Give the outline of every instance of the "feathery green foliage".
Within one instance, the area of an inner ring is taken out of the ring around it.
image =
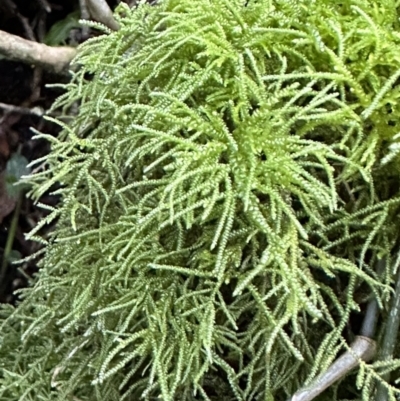
[[[22,302],[17,308],[3,307],[0,331],[0,400],[28,400],[202,400],[237,401],[284,400],[328,366],[345,347],[349,319],[366,300],[358,295],[374,293],[386,311],[393,279],[393,253],[399,239],[398,218],[399,202],[400,1],[345,0],[339,3],[327,0],[165,0],[154,6],[143,4],[132,10],[121,2],[115,14],[121,27],[117,33],[96,24],[105,33],[82,44],[77,61],[81,66],[54,107],[66,113],[58,122],[63,129],[58,139],[38,132],[53,145],[51,153],[33,164],[41,167],[28,179],[34,199],[52,189],[62,200],[29,236],[43,242],[38,233],[44,225],[57,220],[56,229],[46,244],[36,285],[21,292]],[[362,365],[357,380],[355,374],[328,391],[321,399],[370,399],[385,372],[398,369],[399,360]],[[385,274],[378,277],[372,268],[378,257],[389,261]],[[399,391],[392,382],[388,384],[393,401]],[[68,114],[72,105],[80,104],[77,116]]]

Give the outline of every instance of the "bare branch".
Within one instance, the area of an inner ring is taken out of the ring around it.
[[[362,326],[360,331],[360,335],[365,337],[374,338],[377,326],[377,322],[379,317],[379,307],[378,302],[375,296],[373,296],[368,303]],[[385,271],[387,262],[386,263],[386,259],[378,259],[376,263],[375,269],[377,273],[378,277],[383,275]]]
[[[115,19],[111,10],[106,1],[107,0],[86,0],[87,7],[93,19],[97,21],[102,23],[108,27],[113,30],[119,30],[119,25]]]
[[[397,341],[400,322],[400,267],[396,266],[398,270],[395,289],[395,293],[393,294],[389,316],[386,323],[384,337],[382,341],[382,348],[379,357],[380,360],[389,360],[393,358],[393,355]],[[386,401],[388,398],[388,391],[382,383],[379,383],[375,400]],[[383,376],[383,379],[388,382],[390,381],[390,373]]]
[[[360,334],[351,345],[349,350],[341,356],[324,372],[319,376],[309,385],[298,390],[288,401],[311,401],[322,392],[349,373],[354,368],[358,366],[361,360],[366,362],[370,360],[375,356],[376,350],[376,342],[372,339],[375,335],[377,323],[379,315],[379,306],[376,298],[372,297],[368,304],[361,329]],[[376,269],[378,276],[384,273],[386,266],[386,259],[379,259],[376,264]]]
[[[86,0],[79,0],[80,9],[81,15],[81,19],[85,20],[89,20],[90,19],[90,15],[87,7]],[[84,25],[82,28],[82,36],[84,39],[85,41],[89,36],[89,27]]]
[[[9,104],[1,103],[0,101],[0,109],[5,110],[5,111],[10,113],[12,112],[21,114],[38,116],[40,117],[44,115],[44,111],[43,109],[39,107],[35,107],[31,109],[29,108],[17,106]]]
[[[57,73],[61,73],[66,71],[71,61],[76,56],[76,49],[71,47],[53,47],[27,40],[0,30],[0,54],[12,60],[40,66],[47,70]]]
[[[38,2],[43,9],[48,13],[52,12],[51,11],[51,7],[47,0],[38,0]]]
[[[360,360],[367,361],[373,358],[376,351],[376,345],[375,341],[369,338],[361,336],[357,336],[355,340],[352,344],[349,351],[348,351],[336,360],[329,368],[307,387],[300,390],[291,397],[289,401],[311,401],[313,399],[338,380],[345,376],[349,371],[358,366]]]

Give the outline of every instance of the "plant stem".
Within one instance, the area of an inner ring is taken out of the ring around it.
[[[379,316],[379,309],[378,302],[375,297],[372,297],[368,304],[361,329],[359,334],[366,337],[373,338],[375,335],[377,325],[377,321]],[[386,259],[378,259],[376,266],[376,270],[378,277],[384,273],[386,266]]]
[[[398,266],[397,278],[395,292],[392,298],[392,303],[388,319],[386,325],[384,337],[382,343],[382,349],[379,358],[381,360],[390,360],[393,356],[394,349],[397,341],[397,339],[400,321],[400,269]],[[379,383],[375,400],[378,401],[386,401],[388,398],[388,391],[382,383]],[[390,372],[382,377],[383,380],[387,382],[390,381]]]
[[[319,376],[308,386],[297,391],[288,401],[311,401],[322,392],[347,374],[358,365],[360,360],[367,361],[373,358],[376,352],[376,344],[373,338],[375,334],[379,313],[379,308],[377,300],[374,296],[368,303],[360,334],[351,345],[349,350],[341,356],[323,373]],[[383,273],[386,267],[386,260],[382,259],[377,261],[376,271],[379,277]]]
[[[86,0],[89,12],[94,19],[102,23],[111,29],[116,31],[119,29],[119,25],[115,19],[113,15],[112,11],[105,0]]]
[[[369,338],[361,336],[357,336],[355,340],[351,345],[349,350],[335,361],[329,368],[308,386],[297,391],[288,401],[310,401],[312,400],[330,386],[343,377],[351,370],[359,364],[359,360],[367,361],[373,358],[375,354],[376,346],[375,341]]]

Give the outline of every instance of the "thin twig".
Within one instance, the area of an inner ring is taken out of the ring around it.
[[[40,98],[41,90],[41,83],[43,75],[43,67],[38,66],[34,69],[31,84],[31,95],[29,101],[31,104],[36,102]],[[46,33],[46,18],[47,16],[46,11],[42,10],[37,14],[37,22],[36,33],[38,38],[37,42],[43,43]]]
[[[115,19],[113,15],[112,11],[105,0],[86,0],[87,7],[93,19],[97,21],[102,23],[108,27],[113,30],[119,30],[119,25]]]
[[[35,35],[33,30],[29,23],[28,19],[18,12],[17,11],[17,15],[19,19],[20,20],[25,32],[28,39],[32,41],[36,41]]]
[[[15,14],[17,11],[17,7],[13,1],[11,0],[2,0],[2,5],[3,5],[12,13],[10,14]]]
[[[359,336],[356,336],[355,341],[351,344],[350,349],[341,356],[324,372],[319,376],[309,385],[297,391],[288,401],[311,401],[317,396],[336,382],[344,377],[354,368],[358,366],[361,360],[365,362],[369,361],[375,356],[376,350],[376,343],[373,339],[376,329],[379,313],[379,306],[375,297],[369,301]],[[378,260],[376,268],[378,276],[382,275],[386,267],[386,259]]]
[[[2,109],[8,112],[12,112],[20,114],[31,115],[39,116],[40,117],[44,115],[44,111],[43,109],[39,107],[35,107],[31,109],[29,108],[12,105],[3,103],[0,102],[0,109]]]
[[[51,7],[47,0],[38,0],[38,2],[43,9],[48,13],[52,12],[51,11]]]
[[[61,73],[66,72],[70,63],[76,54],[76,49],[71,47],[62,46],[54,47],[24,39],[20,37],[0,30],[0,54],[12,60],[40,66],[47,70],[57,73]]]
[[[362,326],[360,331],[360,335],[365,337],[374,338],[376,330],[379,313],[379,308],[377,299],[374,297],[372,297],[367,306],[366,312],[364,317]],[[386,259],[379,259],[376,264],[376,270],[378,277],[382,276],[386,268]]]
[[[400,320],[400,267],[397,265],[397,278],[395,292],[393,295],[389,316],[387,320],[384,336],[382,343],[382,348],[379,357],[380,360],[388,360],[392,359],[394,350],[397,342]],[[378,401],[386,401],[388,398],[388,391],[382,383],[379,383],[375,400]],[[381,377],[384,381],[389,382],[390,380],[390,373],[389,373]]]
[[[43,11],[39,13],[38,14],[38,20],[36,30],[37,34],[38,42],[43,43],[46,35],[47,30],[46,27],[46,22],[47,14]]]
[[[85,20],[89,20],[90,16],[89,12],[87,7],[86,0],[79,0],[80,10],[80,14],[81,19]],[[82,39],[85,40],[89,37],[89,27],[84,25],[81,29],[82,35]]]
[[[308,386],[295,393],[290,399],[290,401],[310,401],[312,400],[330,386],[343,377],[359,364],[360,359],[366,362],[374,357],[376,349],[375,341],[369,338],[361,336],[357,336],[355,340],[351,345],[349,350],[335,361],[328,369]]]

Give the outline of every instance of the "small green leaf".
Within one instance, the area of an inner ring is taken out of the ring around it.
[[[70,33],[71,29],[80,27],[79,21],[80,17],[80,11],[74,11],[66,16],[64,19],[59,21],[52,25],[52,26],[46,35],[44,39],[44,43],[51,46],[63,44],[68,37],[69,33]]]
[[[22,259],[22,255],[19,251],[15,250],[11,250],[10,254],[8,256],[8,261],[9,263],[13,263],[18,261]]]
[[[6,189],[8,194],[13,197],[18,197],[19,193],[24,187],[18,182],[23,175],[27,175],[30,173],[30,169],[27,166],[29,162],[23,155],[14,154],[9,160],[6,167],[6,174],[5,178],[6,184]]]

